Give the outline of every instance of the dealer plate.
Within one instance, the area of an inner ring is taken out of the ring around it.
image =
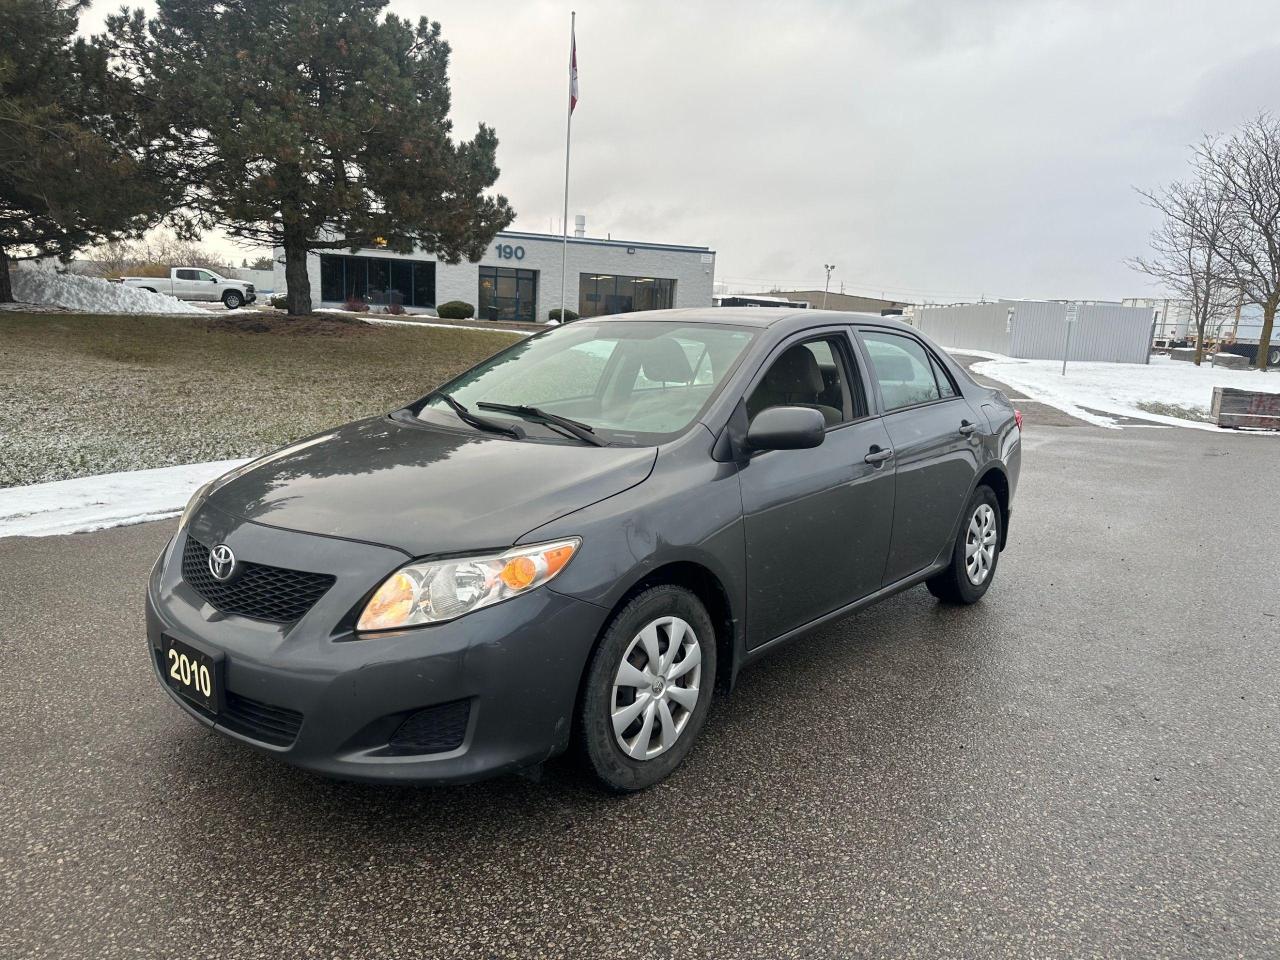
[[[183,697],[212,713],[217,713],[221,702],[222,664],[222,655],[213,656],[177,639],[161,635],[162,673],[168,686]]]

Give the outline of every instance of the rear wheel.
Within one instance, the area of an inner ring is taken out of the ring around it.
[[[229,290],[224,292],[221,299],[227,309],[232,310],[237,309],[243,305],[244,300],[241,293],[234,290]]]
[[[672,585],[659,585],[636,595],[618,612],[604,632],[589,665],[584,692],[579,706],[578,729],[581,750],[594,775],[610,790],[626,793],[644,789],[667,777],[686,757],[708,714],[714,685],[716,650],[714,628],[704,606],[691,591]]]
[[[972,604],[981,598],[991,585],[999,558],[1001,537],[1001,514],[998,500],[992,488],[983,485],[976,489],[966,509],[963,522],[952,552],[951,562],[945,570],[926,581],[926,586],[932,595],[945,602],[960,604]]]

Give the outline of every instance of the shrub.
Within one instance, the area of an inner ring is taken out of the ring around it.
[[[561,316],[562,312],[560,308],[549,310],[548,320],[558,320],[562,322],[570,322],[579,319],[579,314],[571,310],[567,309],[563,309],[563,316]]]
[[[287,295],[283,294],[275,294],[269,298],[269,302],[270,306],[276,309],[287,309]]]
[[[393,315],[402,315],[406,313],[404,306],[401,303],[393,301],[385,307],[385,313]]]
[[[473,305],[462,301],[448,301],[437,306],[437,313],[440,318],[461,320],[473,318],[475,310]]]
[[[353,296],[347,298],[344,304],[344,309],[351,312],[366,312],[370,309],[368,303],[362,298],[358,296]]]

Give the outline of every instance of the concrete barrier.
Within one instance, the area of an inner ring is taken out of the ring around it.
[[[1218,353],[1213,356],[1211,364],[1214,367],[1222,367],[1228,369],[1248,369],[1250,365],[1249,358],[1241,355],[1226,353]]]

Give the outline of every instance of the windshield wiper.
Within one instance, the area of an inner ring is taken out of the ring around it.
[[[590,425],[545,411],[533,406],[480,401],[477,405],[483,409],[510,413],[542,421],[550,425],[558,427],[576,438],[592,445],[601,446],[607,445],[605,441],[596,435]]]
[[[478,429],[510,436],[515,439],[524,439],[525,433],[517,427],[507,426],[472,413],[467,407],[447,393],[440,391],[435,391],[428,395],[427,400],[437,398],[443,400],[462,421]]]

